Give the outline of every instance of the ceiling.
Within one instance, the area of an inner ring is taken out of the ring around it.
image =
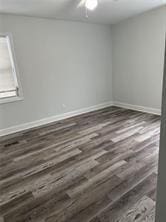
[[[141,13],[166,4],[166,0],[99,0],[99,6],[93,11],[88,11],[88,17],[87,19],[84,6],[77,8],[81,0],[0,0],[0,13],[8,13],[46,18],[50,18],[70,20],[88,22],[109,24],[113,24],[125,19]]]

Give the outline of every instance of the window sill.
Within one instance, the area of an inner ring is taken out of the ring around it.
[[[23,100],[23,97],[12,97],[8,98],[0,99],[0,106],[2,104],[14,102],[21,101]]]

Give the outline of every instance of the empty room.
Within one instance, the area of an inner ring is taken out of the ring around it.
[[[166,202],[165,188],[166,184],[165,172],[166,146],[166,56],[165,52],[166,32],[166,0],[28,0],[0,0],[0,222],[166,222],[165,206]]]

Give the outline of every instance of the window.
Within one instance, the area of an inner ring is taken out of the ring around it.
[[[16,68],[12,50],[11,46],[11,42],[9,36],[7,35],[0,35],[0,103],[10,101],[17,100],[20,96],[20,90],[17,78],[16,72]]]

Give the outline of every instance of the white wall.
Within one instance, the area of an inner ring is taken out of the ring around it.
[[[0,104],[0,134],[8,132],[3,130],[11,127],[31,122],[69,112],[109,102],[113,100],[118,103],[147,107],[147,110],[160,110],[163,72],[164,54],[164,48],[166,25],[166,7],[154,10],[124,21],[111,27],[103,25],[41,19],[27,17],[6,15],[0,15],[0,32],[8,32],[12,33],[24,96],[25,100],[6,104]],[[62,107],[64,103],[66,107]]]
[[[10,127],[30,122],[75,110],[104,103],[112,100],[111,73],[112,69],[111,62],[111,34],[109,26],[71,22],[59,21],[44,19],[31,18],[18,16],[0,15],[0,32],[10,32],[13,36],[16,57],[17,61],[23,90],[24,100],[6,104],[0,104],[0,129],[4,129]],[[63,103],[67,107],[62,107]]]
[[[162,7],[162,8],[148,12],[139,16],[129,19],[118,24],[112,27],[113,62],[113,94],[114,100],[121,103],[125,103],[138,106],[142,106],[155,109],[160,109],[161,105],[162,83],[163,74],[164,54],[165,35],[166,29],[166,7]]]

